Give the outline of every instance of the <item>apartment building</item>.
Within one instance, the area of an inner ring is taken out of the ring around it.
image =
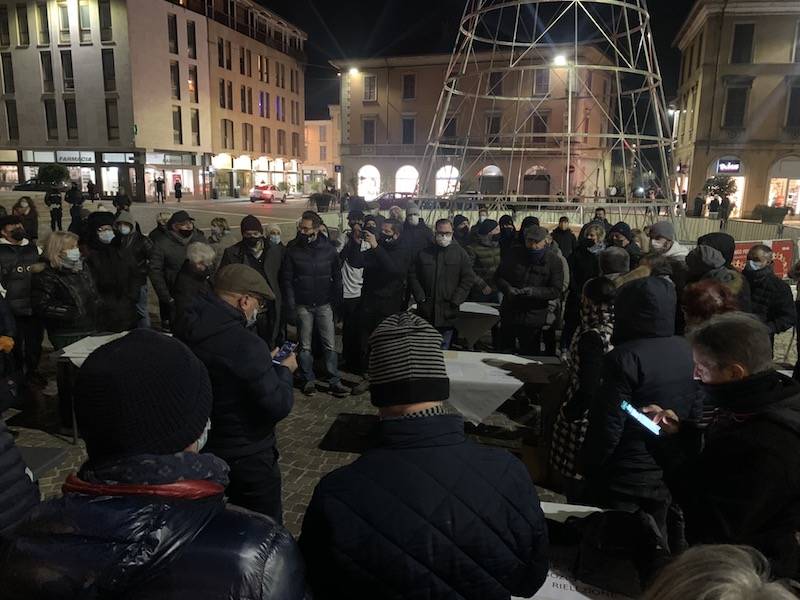
[[[305,150],[303,168],[303,180],[304,188],[307,192],[323,184],[325,180],[330,178],[334,180],[336,188],[340,190],[342,181],[340,149],[341,135],[341,111],[339,105],[328,105],[329,118],[321,120],[306,120],[305,125]]]
[[[473,87],[453,100],[443,122],[433,125],[450,59],[450,54],[331,61],[339,71],[342,130],[341,159],[344,188],[370,199],[383,191],[412,192],[426,186],[438,195],[453,193],[458,185],[462,191],[473,190],[488,194],[508,193],[541,196],[559,194],[589,196],[610,186],[610,155],[605,150],[608,141],[597,134],[606,134],[613,90],[610,72],[554,62],[557,57],[534,56],[529,60],[517,61],[518,69],[499,68],[485,77],[481,76],[503,60],[488,53],[476,55],[472,72],[462,79]],[[452,153],[440,152],[430,173],[421,173],[428,139],[436,139],[452,148]],[[579,49],[579,65],[608,64],[608,59],[590,45]],[[458,147],[482,145],[505,147],[514,139],[520,146],[516,152],[461,152]],[[567,168],[564,148],[570,107],[572,111],[571,168]],[[531,96],[526,103],[503,102],[509,96]],[[467,106],[459,98],[470,95],[478,99]],[[434,178],[421,187],[420,177]]]
[[[0,3],[0,66],[3,90],[0,110],[0,185],[7,187],[35,176],[40,165],[55,162],[68,166],[72,178],[84,187],[93,180],[106,195],[123,190],[139,201],[154,197],[156,179],[163,176],[170,191],[179,180],[185,197],[213,196],[219,175],[212,163],[225,150],[216,134],[221,130],[215,111],[216,88],[210,65],[216,61],[217,40],[223,33],[240,45],[247,43],[262,54],[281,58],[296,71],[306,36],[250,0],[31,0],[17,3]],[[281,168],[292,166],[289,147],[283,155],[270,155],[270,160],[286,159]],[[257,115],[244,112],[252,127],[257,131],[262,119]],[[247,158],[260,156],[254,147]],[[245,167],[241,153],[235,157]],[[226,185],[222,194],[233,190]]]
[[[796,213],[800,207],[800,39],[800,3],[794,1],[754,0],[697,0],[674,41],[682,56],[678,95],[674,118],[675,162],[678,173],[678,191],[686,190],[690,197],[700,192],[708,178],[718,175],[733,176],[738,189],[733,198],[740,214],[749,214],[757,205],[790,206]]]

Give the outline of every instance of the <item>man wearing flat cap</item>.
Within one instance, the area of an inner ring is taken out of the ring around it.
[[[562,263],[558,256],[547,250],[547,230],[539,226],[531,226],[524,230],[524,245],[514,247],[503,257],[496,275],[498,288],[504,294],[500,310],[501,317],[500,346],[503,351],[516,352],[527,355],[540,355],[541,332],[544,326],[554,318],[554,312],[557,307],[555,302],[561,295],[564,275]]]
[[[292,374],[297,368],[295,354],[290,354],[279,366],[272,363],[274,351],[255,333],[247,329],[274,296],[261,273],[246,265],[233,264],[220,268],[215,277],[213,291],[199,294],[176,325],[176,336],[187,344],[207,368],[212,385],[213,401],[207,450],[225,460],[230,467],[230,482],[228,494],[232,503],[282,521],[281,482],[275,433],[275,425],[288,415],[293,405]]]

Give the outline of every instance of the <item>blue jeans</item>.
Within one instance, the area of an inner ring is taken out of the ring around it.
[[[442,350],[448,350],[452,343],[453,338],[455,331],[453,328],[438,328],[438,330],[442,336]]]
[[[335,334],[333,310],[330,304],[315,307],[297,306],[297,315],[299,328],[300,348],[298,355],[300,372],[304,383],[311,382],[316,379],[313,369],[312,345],[314,331],[318,333],[324,355],[326,369],[330,376],[329,384],[334,385],[340,383],[340,379],[338,367],[338,356],[335,349]]]
[[[139,318],[137,324],[137,328],[150,328],[151,325],[148,308],[148,284],[146,283],[140,287],[139,296],[136,305],[137,314]]]

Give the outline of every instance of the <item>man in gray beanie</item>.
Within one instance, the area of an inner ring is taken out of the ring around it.
[[[630,255],[623,247],[612,246],[600,252],[598,258],[600,273],[604,276],[613,281],[630,272]]]
[[[653,252],[663,255],[668,258],[684,259],[688,253],[688,249],[681,245],[678,241],[673,224],[669,221],[659,221],[650,226],[649,234],[651,248]]]
[[[463,419],[444,404],[450,392],[439,333],[423,319],[406,311],[385,319],[370,337],[371,402],[379,408],[381,443],[353,463],[326,475],[317,486],[305,516],[300,540],[315,597],[357,599],[418,597],[479,599],[533,596],[545,580],[548,568],[546,527],[536,491],[524,466],[506,451],[481,447],[466,439]]]
[[[433,242],[434,234],[428,225],[423,222],[420,213],[420,209],[414,202],[409,202],[406,208],[406,218],[403,229],[402,242],[413,261],[421,250]]]

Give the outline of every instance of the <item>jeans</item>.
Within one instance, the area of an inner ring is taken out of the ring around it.
[[[273,446],[256,454],[237,458],[231,458],[225,459],[230,468],[229,476],[230,482],[227,491],[230,503],[255,512],[269,516],[282,525],[281,475],[278,462],[279,453]]]
[[[360,343],[359,319],[358,318],[361,298],[344,298],[341,309],[342,329],[343,357],[347,365],[348,372],[357,374],[361,374],[365,369],[361,359],[362,355]]]
[[[146,281],[145,284],[140,287],[139,296],[136,305],[137,316],[139,317],[137,325],[138,328],[150,328],[151,325],[148,308],[148,285]]]
[[[63,216],[63,212],[62,208],[56,208],[50,210],[51,220],[51,231],[62,231],[63,226],[62,223]]]
[[[437,328],[439,332],[442,336],[442,350],[448,350],[452,343],[455,331],[453,328]]]
[[[318,334],[324,354],[326,369],[330,377],[329,384],[334,385],[341,383],[338,368],[338,356],[335,349],[335,333],[333,311],[330,303],[313,307],[303,306],[297,306],[297,316],[299,328],[300,348],[298,356],[301,375],[304,383],[311,382],[316,379],[313,368],[314,359],[311,350],[314,331]]]

